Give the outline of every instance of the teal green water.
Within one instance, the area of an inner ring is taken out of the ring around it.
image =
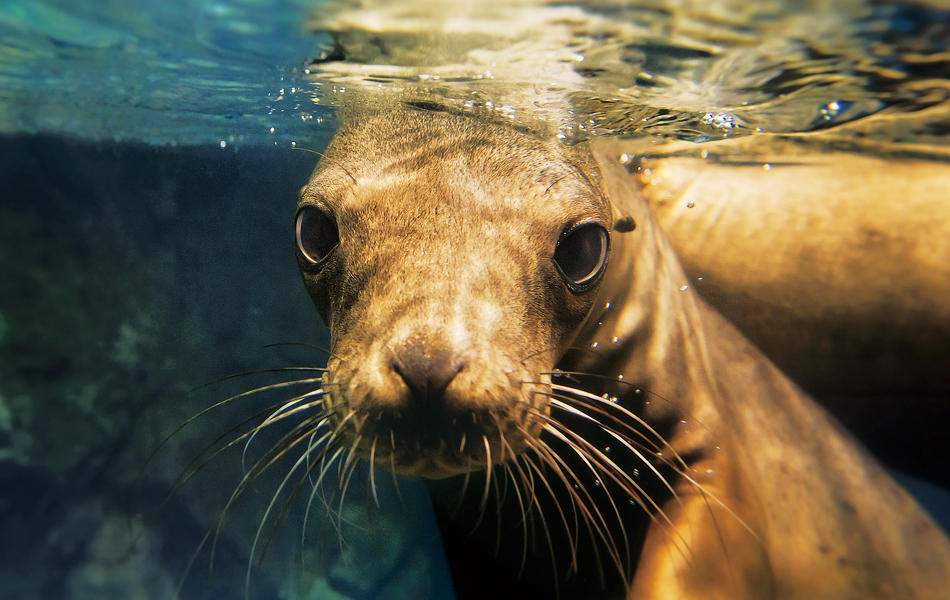
[[[189,0],[178,2],[148,1],[126,2],[103,0],[79,2],[64,0],[10,0],[0,4],[0,132],[68,134],[91,140],[136,141],[158,144],[269,142],[285,143],[312,130],[312,123],[301,119],[302,113],[324,113],[288,92],[300,84],[297,75],[304,60],[316,50],[317,38],[303,29],[304,14],[320,3],[296,1],[278,2],[255,0],[220,2]]]

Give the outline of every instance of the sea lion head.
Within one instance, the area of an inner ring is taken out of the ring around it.
[[[336,136],[300,196],[296,216],[296,255],[307,288],[330,331],[332,348],[324,380],[325,402],[341,446],[353,448],[358,456],[400,473],[438,478],[488,467],[532,446],[547,419],[552,370],[591,311],[609,254],[610,207],[583,161],[567,147],[498,125],[442,112],[404,110],[349,120]]]

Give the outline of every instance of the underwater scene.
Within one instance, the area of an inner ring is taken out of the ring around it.
[[[203,598],[317,600],[485,597],[455,577],[458,548],[447,553],[443,519],[424,480],[357,449],[361,439],[337,443],[350,416],[332,422],[321,407],[332,336],[310,297],[296,206],[339,126],[386,113],[449,116],[530,136],[568,151],[595,145],[631,175],[682,263],[689,293],[697,292],[826,410],[904,486],[944,532],[950,531],[950,85],[950,6],[945,1],[635,0],[548,1],[236,0],[1,0],[0,16],[0,598],[57,600]],[[463,486],[476,501],[516,495],[521,517],[490,532],[517,556],[546,555],[547,526],[524,525],[543,510],[520,495],[542,494],[543,466],[526,463],[471,474]],[[572,492],[573,514],[556,505],[569,539],[586,518],[591,538],[609,538],[610,516],[583,514],[583,498]],[[552,554],[560,598],[606,597],[602,580],[577,583]],[[804,236],[820,237],[842,260],[795,245]],[[592,450],[590,469],[599,488],[610,449]],[[500,582],[496,597],[536,597]],[[857,222],[852,229],[817,223]]]

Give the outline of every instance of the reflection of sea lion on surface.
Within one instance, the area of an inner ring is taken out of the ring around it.
[[[440,112],[401,110],[347,121],[301,195],[296,221],[298,258],[308,290],[330,329],[333,348],[323,385],[327,418],[311,422],[330,431],[323,456],[342,461],[346,478],[354,456],[391,470],[438,479],[432,485],[460,597],[483,594],[549,597],[560,574],[576,569],[578,576],[560,583],[563,597],[603,597],[603,588],[635,598],[937,598],[947,588],[950,547],[942,533],[886,473],[734,329],[695,294],[664,236],[619,163],[600,153],[595,161],[584,146],[569,148],[501,126]],[[615,572],[633,573],[626,583]]]

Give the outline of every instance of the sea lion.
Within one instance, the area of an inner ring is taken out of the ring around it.
[[[758,136],[698,145],[679,142],[651,144],[630,140],[600,139],[595,142],[603,153],[623,156],[632,181],[667,234],[693,286],[786,373],[832,411],[885,461],[925,478],[950,484],[943,466],[948,450],[940,424],[950,419],[950,375],[945,368],[950,357],[950,299],[950,171],[945,148],[867,142],[856,148],[854,139],[837,130],[804,136]],[[861,131],[873,126],[860,122]]]
[[[550,597],[558,580],[562,597],[693,598],[937,598],[950,584],[950,543],[914,501],[824,412],[695,293],[668,242],[620,163],[586,146],[567,147],[509,127],[447,112],[404,109],[346,120],[301,194],[296,215],[296,253],[305,284],[330,331],[332,347],[321,389],[324,412],[311,427],[330,427],[323,456],[344,461],[344,479],[356,457],[392,471],[431,478],[460,598],[477,597],[488,587],[497,598],[516,586],[518,598]],[[461,525],[472,537],[454,534],[450,515],[463,519],[473,511],[476,518]],[[453,486],[471,487],[453,514]],[[577,571],[575,578],[560,582],[562,571]],[[291,440],[313,436],[305,426]],[[520,514],[506,522],[505,506]],[[480,518],[505,528],[477,526]]]

